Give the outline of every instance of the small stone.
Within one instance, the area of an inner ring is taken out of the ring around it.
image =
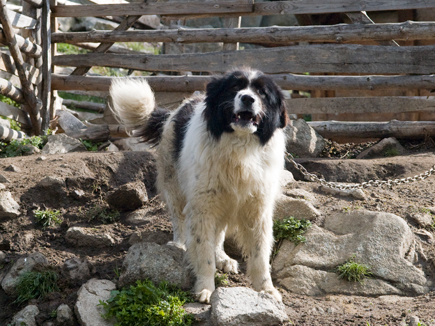
[[[413,214],[410,214],[409,217],[416,222],[419,226],[424,228],[429,227],[434,223],[434,219],[432,215],[431,214],[423,213],[417,213]]]
[[[75,246],[80,247],[90,247],[101,248],[111,246],[115,244],[116,242],[111,235],[106,232],[100,233],[98,229],[79,227],[72,227],[67,230],[65,238],[68,243]]]
[[[14,316],[12,320],[11,326],[37,326],[35,318],[39,313],[39,308],[35,305],[28,305]]]
[[[48,140],[46,144],[42,149],[42,153],[46,155],[61,154],[71,152],[82,151],[86,151],[85,146],[78,140],[68,136],[65,134],[57,134],[55,135],[49,135]]]
[[[362,189],[343,189],[333,188],[325,186],[320,186],[320,190],[326,194],[342,196],[347,197],[352,197],[359,200],[366,200],[367,196],[366,195]],[[339,184],[342,185],[348,185],[346,184]]]
[[[147,200],[148,200],[146,188],[142,182],[126,183],[120,187],[112,193],[108,195],[106,199],[109,205],[113,208],[122,211],[132,211],[142,207]]]
[[[13,199],[12,194],[8,191],[1,191],[0,200],[0,220],[15,218],[21,214],[19,210],[20,209],[20,205]]]
[[[411,316],[410,319],[409,326],[418,326],[420,325],[419,318],[416,316]]]
[[[0,183],[10,183],[10,182],[7,178],[0,174]]]
[[[6,186],[4,184],[0,183],[0,190],[2,190],[6,189]]]
[[[74,318],[73,313],[71,309],[68,305],[64,304],[61,304],[57,309],[56,320],[59,325],[71,326],[74,325]]]
[[[23,150],[23,154],[24,156],[28,156],[40,153],[40,149],[30,144],[26,144],[21,146]]]
[[[210,324],[211,306],[209,305],[195,302],[193,303],[188,303],[183,306],[183,308],[187,314],[191,314],[194,316],[195,324],[195,325],[200,326],[206,326]]]
[[[357,157],[357,159],[366,159],[378,157],[393,156],[404,154],[405,150],[398,141],[393,137],[389,137],[391,138],[386,138],[381,140],[380,142],[369,148],[360,153]]]
[[[91,265],[87,260],[83,258],[73,257],[73,258],[66,260],[63,267],[63,272],[66,277],[70,279],[73,283],[80,285],[90,279],[91,275],[90,269]]]
[[[284,170],[282,174],[282,176],[280,182],[282,188],[288,187],[292,185],[295,181],[295,180],[292,173],[290,171],[286,170]]]
[[[127,215],[125,222],[131,225],[142,225],[150,223],[154,216],[150,214],[148,214],[149,210],[150,209],[140,209],[132,212]]]
[[[38,161],[44,161],[48,158],[45,156],[40,156],[35,160]]]
[[[64,187],[66,185],[65,181],[61,178],[53,176],[47,176],[39,182],[37,186],[42,187],[50,188],[56,186]]]
[[[2,251],[0,249],[0,264],[2,264],[6,257],[6,254]]]
[[[12,164],[8,166],[3,170],[7,171],[14,172],[21,172],[21,169],[18,167]]]
[[[71,193],[72,197],[76,199],[80,199],[85,198],[85,192],[83,190],[79,189],[80,190],[75,190]]]

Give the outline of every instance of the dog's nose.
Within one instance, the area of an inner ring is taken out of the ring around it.
[[[253,105],[251,104],[255,102],[255,100],[252,96],[248,95],[243,95],[241,98],[241,100],[243,104],[248,106]]]

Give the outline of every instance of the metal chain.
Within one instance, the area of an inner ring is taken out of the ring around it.
[[[383,181],[381,180],[368,180],[370,181],[352,185],[346,185],[340,184],[333,182],[328,182],[324,179],[320,178],[313,174],[308,172],[302,165],[294,161],[294,157],[289,153],[285,151],[285,159],[290,163],[306,177],[311,181],[315,181],[320,183],[325,186],[335,189],[344,190],[351,190],[367,188],[372,187],[380,187],[387,186],[391,188],[400,184],[411,183],[417,181],[421,181],[426,179],[431,175],[435,173],[435,165],[429,170],[413,177]]]

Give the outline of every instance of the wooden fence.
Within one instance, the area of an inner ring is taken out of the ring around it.
[[[54,55],[46,60],[56,66],[75,67],[71,75],[51,74],[51,86],[53,90],[78,91],[108,91],[112,77],[90,76],[85,74],[94,66],[114,67],[166,75],[145,77],[156,92],[185,92],[202,91],[212,75],[223,73],[235,67],[250,66],[271,75],[284,90],[309,92],[310,98],[287,98],[289,113],[301,115],[312,115],[314,119],[323,120],[360,115],[359,120],[373,120],[375,116],[400,117],[404,120],[434,119],[435,100],[426,94],[435,88],[435,44],[435,21],[412,21],[375,24],[370,18],[371,12],[399,10],[435,9],[435,0],[393,0],[389,1],[369,0],[362,1],[332,0],[278,1],[257,3],[252,0],[155,2],[108,4],[71,5],[67,2],[51,2],[51,25],[57,26],[56,17],[102,17],[119,22],[119,26],[112,31],[68,32],[63,33],[55,31],[46,35],[48,43],[68,43],[89,48],[89,43],[101,43],[91,53],[70,55]],[[303,15],[340,14],[346,18],[347,23],[332,25],[317,25],[282,27],[276,26],[249,28],[240,28],[237,22],[239,16],[282,15],[286,14]],[[116,42],[161,42],[177,44],[204,43],[224,43],[222,52],[171,54],[118,53],[111,50]],[[216,16],[224,19],[224,26],[234,26],[226,28],[169,28],[153,30],[130,30],[141,20],[149,20],[156,14],[165,22]],[[410,136],[435,135],[435,123],[429,121],[423,124],[415,124]],[[324,124],[312,123],[318,131],[333,138],[337,125],[327,132]],[[237,50],[236,43],[252,44],[254,48]],[[418,42],[424,41],[430,45],[414,46]],[[373,132],[358,136],[379,135]],[[345,95],[354,92],[358,95]]]

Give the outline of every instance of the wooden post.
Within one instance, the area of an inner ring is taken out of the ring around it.
[[[41,130],[40,110],[43,104],[36,97],[33,91],[33,87],[27,77],[26,72],[23,66],[24,61],[17,43],[15,36],[15,34],[8,16],[6,13],[6,0],[0,0],[1,7],[0,14],[0,20],[3,26],[3,28],[8,47],[14,60],[17,71],[19,76],[23,94],[29,107],[30,115],[32,123],[32,129],[33,133],[39,135]]]
[[[43,3],[41,17],[41,34],[43,35],[42,40],[43,53],[42,64],[41,68],[43,77],[42,84],[42,94],[41,98],[43,106],[41,114],[42,118],[42,130],[44,134],[49,127],[49,123],[52,117],[50,112],[51,104],[51,78],[52,72],[51,57],[52,53],[51,34],[51,25],[50,4],[50,0],[44,0]]]
[[[223,21],[223,27],[226,28],[240,28],[241,26],[241,15],[240,17],[232,18],[224,18]],[[239,42],[235,43],[224,43],[223,46],[223,51],[234,51],[239,50]]]

